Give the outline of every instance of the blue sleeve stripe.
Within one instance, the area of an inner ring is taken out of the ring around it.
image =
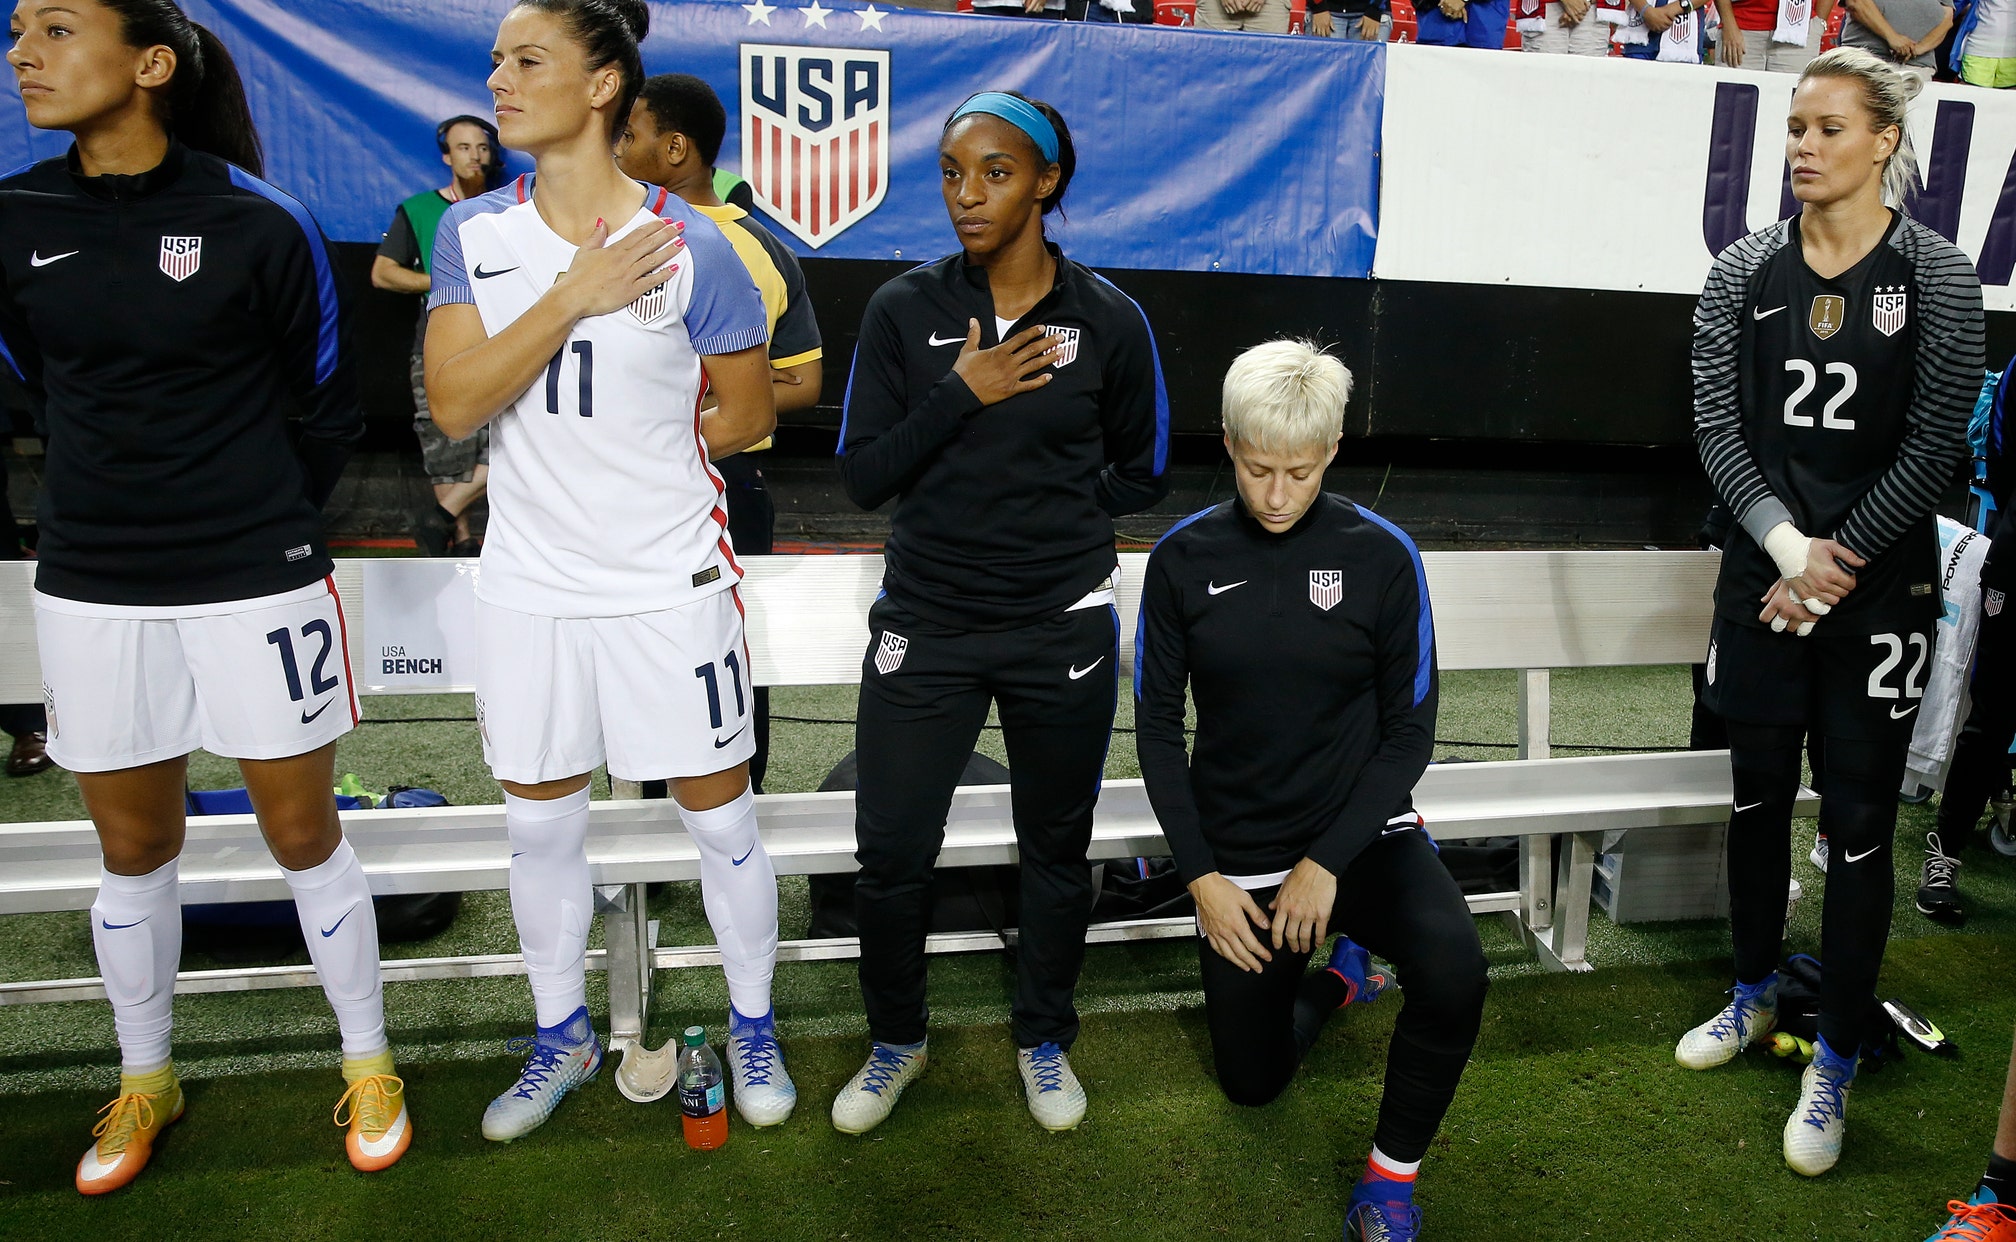
[[[758,325],[738,331],[725,332],[692,341],[695,352],[703,356],[733,353],[765,344],[768,339],[767,327]]]
[[[1361,505],[1354,505],[1358,513],[1395,537],[1407,550],[1413,563],[1417,580],[1419,605],[1417,632],[1418,663],[1416,672],[1414,705],[1418,707],[1426,698],[1431,685],[1434,632],[1428,587],[1423,563],[1417,547],[1408,535],[1397,526]]]
[[[1104,276],[1094,272],[1094,276],[1125,299],[1140,314],[1149,339],[1154,376],[1156,435],[1153,470],[1156,477],[1160,478],[1165,472],[1168,453],[1170,411],[1159,353],[1152,326],[1141,306]]]
[[[25,372],[7,343],[4,335],[0,335],[0,360],[4,360],[8,368],[21,383],[26,384]]]
[[[469,286],[460,284],[436,284],[430,289],[425,306],[428,311],[447,305],[461,304],[476,305],[473,291]]]
[[[1135,694],[1137,699],[1141,696],[1143,676],[1142,672],[1145,655],[1145,636],[1147,628],[1146,595],[1145,589],[1141,601],[1137,607],[1137,626],[1134,659],[1134,672]],[[1215,505],[1185,517],[1172,526],[1156,543],[1150,554],[1150,558],[1168,539],[1186,527],[1213,512],[1221,506]]]
[[[326,382],[334,373],[338,360],[339,309],[333,268],[320,230],[308,210],[297,200],[235,165],[230,165],[230,177],[234,185],[257,194],[285,209],[305,234],[314,265],[319,309],[319,322],[314,382],[318,385]]]
[[[850,411],[855,377],[859,363],[859,348],[858,343],[851,357],[848,381],[843,398],[842,419],[836,444],[836,457],[845,456],[846,448],[848,415]]]

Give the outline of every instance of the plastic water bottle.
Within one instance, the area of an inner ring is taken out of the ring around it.
[[[720,1061],[707,1042],[703,1027],[693,1025],[684,1031],[684,1045],[678,1060],[678,1089],[684,1137],[690,1147],[700,1150],[713,1150],[729,1139],[723,1069]]]

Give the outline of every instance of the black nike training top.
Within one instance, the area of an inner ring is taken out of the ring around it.
[[[1164,537],[1148,560],[1136,637],[1137,748],[1147,792],[1186,884],[1214,871],[1231,876],[1260,876],[1288,870],[1306,856],[1338,875],[1379,835],[1419,825],[1410,796],[1432,755],[1438,681],[1430,604],[1420,555],[1406,534],[1370,511],[1327,492],[1284,534],[1269,533],[1235,499],[1183,520]],[[1185,685],[1196,706],[1195,754],[1185,754]]]
[[[1066,338],[1048,385],[985,407],[952,369],[973,318],[980,320],[982,350],[999,344],[988,275],[958,254],[900,275],[876,291],[865,313],[844,405],[838,463],[849,497],[866,509],[899,497],[885,551],[885,589],[907,610],[928,621],[969,632],[1012,629],[1059,613],[1098,587],[1117,567],[1112,518],[1146,509],[1167,494],[1168,407],[1156,345],[1144,312],[1120,290],[1051,247],[1057,270],[1053,287],[1007,334],[1043,323]]]
[[[1850,269],[1830,279],[1819,276],[1804,261],[1797,216],[1740,239],[1717,257],[1696,309],[1694,342],[1695,436],[1707,474],[1738,522],[1725,547],[1717,589],[1717,614],[1727,622],[1756,627],[1762,599],[1780,574],[1760,542],[1777,523],[1790,520],[1807,536],[1833,538],[1870,562],[1856,574],[1856,589],[1821,622],[1820,634],[1855,636],[1918,627],[1938,615],[1938,551],[1933,512],[1967,456],[1967,426],[1985,373],[1985,328],[1979,278],[1966,254],[1925,226],[1898,212],[1881,242]]]
[[[118,605],[178,605],[254,598],[304,587],[330,572],[320,512],[364,427],[348,347],[346,309],[326,241],[307,209],[288,195],[214,156],[172,144],[161,166],[138,176],[84,177],[73,153],[0,177],[0,361],[24,382],[48,436],[36,589],[56,597]],[[299,448],[290,442],[289,415],[300,416]]]

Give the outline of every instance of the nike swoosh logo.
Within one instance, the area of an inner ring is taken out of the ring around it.
[[[1900,710],[1894,707],[1890,709],[1890,718],[1894,720],[1902,719],[1918,709],[1918,705],[1915,704],[1911,706]]]
[[[341,916],[331,928],[320,930],[320,934],[324,939],[332,936],[358,907],[354,905]]]
[[[116,925],[105,922],[101,919],[101,927],[105,930],[120,930],[130,928],[136,926],[146,921],[145,917],[132,923]]]
[[[312,713],[303,712],[301,716],[301,723],[305,725],[310,724],[322,714],[334,700],[327,700]]]
[[[746,724],[743,729],[739,729],[727,738],[715,740],[714,746],[717,750],[730,744],[746,730]]]
[[[473,274],[476,279],[488,279],[519,270],[519,267],[489,271],[485,271],[479,262]]]
[[[1083,669],[1079,669],[1074,666],[1070,669],[1069,675],[1072,680],[1077,680],[1088,674],[1103,663],[1104,657],[1102,656],[1091,665],[1087,666]]]
[[[67,252],[45,258],[36,253],[31,253],[31,267],[38,268],[46,266],[80,253],[78,250]]]
[[[752,857],[755,846],[753,843],[749,849],[741,858],[731,859],[731,865],[738,867],[748,860],[751,855]]]
[[[928,342],[930,346],[935,347],[956,344],[964,344],[967,338],[963,335],[942,339],[938,338],[934,332],[930,337]]]
[[[1768,311],[1760,310],[1753,308],[1753,321],[1761,321],[1786,309],[1786,306],[1781,306]]]
[[[1738,805],[1733,808],[1735,813],[1740,813],[1755,809],[1763,804],[1760,799],[1760,801],[1745,805]]]
[[[1212,597],[1246,584],[1249,580],[1241,580],[1236,582],[1222,586],[1213,583],[1207,584],[1207,593]]]
[[[1882,847],[1878,846],[1865,851],[1860,854],[1848,853],[1843,855],[1844,861],[1852,863],[1858,861],[1871,855]]]

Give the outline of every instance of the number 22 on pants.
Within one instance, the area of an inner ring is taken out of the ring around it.
[[[1869,675],[1867,686],[1868,697],[1875,699],[1922,699],[1924,694],[1923,674],[1929,657],[1930,643],[1928,636],[1922,633],[1913,633],[1903,636],[1888,633],[1869,635],[1871,646],[1887,649],[1888,653]],[[1884,684],[1885,680],[1902,662],[1907,641],[1916,651],[1914,662],[1903,678],[1901,690]],[[1912,709],[1902,711],[1892,708],[1892,718],[1900,718]]]

